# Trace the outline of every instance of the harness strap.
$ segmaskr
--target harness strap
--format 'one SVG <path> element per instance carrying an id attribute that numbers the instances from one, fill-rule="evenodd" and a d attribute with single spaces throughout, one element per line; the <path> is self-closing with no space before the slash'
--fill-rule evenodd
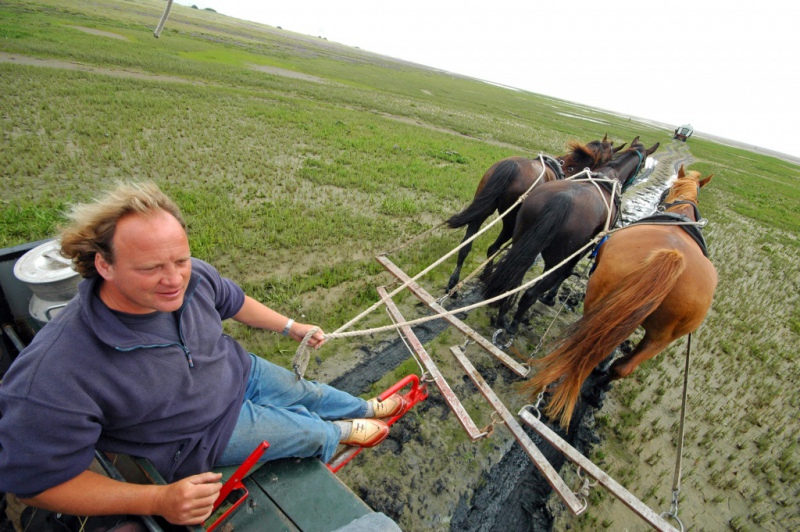
<path id="1" fill-rule="evenodd" d="M 561 180 L 565 179 L 565 175 L 562 168 L 561 164 L 558 159 L 557 159 L 545 154 L 541 154 L 541 158 L 546 166 L 555 173 L 557 180 Z"/>
<path id="2" fill-rule="evenodd" d="M 682 521 L 678 518 L 678 509 L 679 495 L 681 487 L 682 461 L 682 452 L 684 443 L 685 427 L 686 408 L 688 392 L 688 376 L 690 360 L 692 334 L 689 333 L 687 340 L 682 397 L 681 411 L 679 423 L 679 432 L 677 446 L 677 454 L 672 487 L 672 499 L 670 511 L 662 513 L 661 517 L 673 518 L 680 526 L 680 531 L 683 532 L 684 529 Z"/>
<path id="3" fill-rule="evenodd" d="M 614 215 L 606 229 L 609 229 L 617 225 L 621 216 L 621 206 L 622 198 L 621 196 L 624 188 L 618 191 L 617 188 L 620 184 L 617 180 L 606 177 L 603 173 L 598 173 L 590 172 L 588 178 L 596 187 L 604 189 L 605 191 L 609 193 L 613 201 Z M 607 208 L 611 209 L 607 204 Z"/>
<path id="4" fill-rule="evenodd" d="M 687 233 L 698 245 L 705 256 L 708 257 L 708 249 L 701 230 L 701 224 L 682 214 L 671 212 L 661 212 L 635 221 L 630 223 L 627 227 L 639 224 L 662 225 L 674 225 L 679 227 Z"/>
<path id="5" fill-rule="evenodd" d="M 606 234 L 595 246 L 592 250 L 589 256 L 590 259 L 594 260 L 590 269 L 589 273 L 590 277 L 597 267 L 598 263 L 596 259 L 598 253 L 601 247 L 608 239 L 610 235 Z"/>
<path id="6" fill-rule="evenodd" d="M 700 220 L 701 218 L 698 207 L 697 207 L 696 203 L 689 200 L 678 200 L 671 203 L 663 203 L 664 199 L 663 197 L 658 208 L 659 211 L 666 211 L 671 208 L 676 206 L 683 205 L 692 205 L 695 220 Z"/>
<path id="7" fill-rule="evenodd" d="M 639 158 L 639 161 L 635 170 L 631 176 L 622 184 L 622 192 L 625 192 L 630 185 L 631 185 L 638 175 L 641 169 L 642 165 L 644 161 L 644 157 L 642 153 L 637 150 L 635 152 Z"/>

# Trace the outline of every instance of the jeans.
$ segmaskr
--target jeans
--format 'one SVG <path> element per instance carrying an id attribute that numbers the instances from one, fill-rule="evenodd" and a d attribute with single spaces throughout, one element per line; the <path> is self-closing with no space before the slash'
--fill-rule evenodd
<path id="1" fill-rule="evenodd" d="M 242 407 L 233 434 L 216 466 L 241 464 L 261 442 L 267 440 L 269 447 L 262 457 L 261 461 L 290 457 L 318 457 L 324 462 L 328 462 L 334 453 L 340 440 L 341 430 L 331 420 L 362 418 L 367 412 L 367 401 L 327 385 L 302 379 L 298 381 L 292 372 L 251 354 L 251 371 Z"/>

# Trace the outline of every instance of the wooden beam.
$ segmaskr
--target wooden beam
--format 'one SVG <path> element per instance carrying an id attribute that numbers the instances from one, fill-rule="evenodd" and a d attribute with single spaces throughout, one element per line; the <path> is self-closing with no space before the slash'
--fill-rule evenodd
<path id="1" fill-rule="evenodd" d="M 434 362 L 412 330 L 410 326 L 401 326 L 400 330 L 438 387 L 444 399 L 453 412 L 460 423 L 473 441 L 487 435 L 478 428 L 458 398 L 454 393 Z M 386 307 L 393 320 L 399 324 L 406 321 L 392 300 L 388 299 L 388 293 L 384 287 L 377 287 L 381 299 L 386 299 Z"/>
<path id="2" fill-rule="evenodd" d="M 558 473 L 548 461 L 512 414 L 500 400 L 467 358 L 459 346 L 451 346 L 451 351 L 481 393 L 488 401 L 504 422 L 506 426 L 553 489 L 557 493 L 568 508 L 577 516 L 587 507 L 565 483 Z"/>
<path id="3" fill-rule="evenodd" d="M 453 315 L 441 316 L 457 329 L 466 335 L 519 376 L 524 378 L 528 375 L 530 368 L 519 363 L 471 328 Z M 440 314 L 448 312 L 444 307 L 440 306 L 432 296 L 394 264 L 385 256 L 377 256 L 377 261 L 393 275 L 405 284 L 409 283 L 407 287 L 413 294 L 430 308 Z"/>
<path id="4" fill-rule="evenodd" d="M 529 411 L 525 409 L 519 413 L 521 419 L 552 445 L 609 491 L 656 530 L 668 532 L 677 532 L 677 530 L 666 521 L 593 463 L 589 460 Z"/>

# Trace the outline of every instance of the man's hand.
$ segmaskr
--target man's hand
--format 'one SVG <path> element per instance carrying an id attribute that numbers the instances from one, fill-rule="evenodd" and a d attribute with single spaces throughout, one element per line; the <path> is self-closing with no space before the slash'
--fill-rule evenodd
<path id="1" fill-rule="evenodd" d="M 208 472 L 191 476 L 162 487 L 154 501 L 153 513 L 162 516 L 172 524 L 183 525 L 201 524 L 211 515 L 214 503 L 219 495 L 222 486 L 220 473 Z"/>
<path id="2" fill-rule="evenodd" d="M 246 295 L 242 308 L 233 317 L 233 319 L 252 327 L 260 328 L 280 333 L 287 323 L 288 318 L 280 314 L 254 299 Z M 299 342 L 303 340 L 307 333 L 316 326 L 297 322 L 294 322 L 288 332 L 289 336 L 293 339 Z M 313 348 L 320 348 L 325 342 L 324 332 L 321 328 L 309 340 L 308 345 Z"/>
<path id="3" fill-rule="evenodd" d="M 121 482 L 88 470 L 71 479 L 51 488 L 32 498 L 20 500 L 26 504 L 56 512 L 84 516 L 128 514 L 135 515 L 161 515 L 173 524 L 200 524 L 210 516 L 213 506 L 221 490 L 221 474 L 209 472 L 191 476 L 166 485 L 140 484 Z"/>
<path id="4" fill-rule="evenodd" d="M 299 342 L 301 342 L 305 337 L 314 327 L 318 327 L 318 331 L 309 339 L 308 346 L 314 348 L 319 349 L 326 341 L 323 330 L 317 326 L 310 324 L 299 323 L 295 322 L 289 334 L 291 338 Z"/>

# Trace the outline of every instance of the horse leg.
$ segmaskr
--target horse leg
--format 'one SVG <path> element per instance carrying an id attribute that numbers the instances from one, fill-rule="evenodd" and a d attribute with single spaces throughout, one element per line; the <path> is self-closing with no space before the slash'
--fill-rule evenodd
<path id="1" fill-rule="evenodd" d="M 556 302 L 556 298 L 561 287 L 566 279 L 574 274 L 574 269 L 580 259 L 573 262 L 568 271 L 564 275 L 552 288 L 539 298 L 539 301 L 548 306 L 553 307 Z M 575 276 L 580 277 L 576 273 Z"/>
<path id="2" fill-rule="evenodd" d="M 508 325 L 507 316 L 516 301 L 516 295 L 512 295 L 490 305 L 499 309 L 495 317 L 491 319 L 491 324 L 499 329 L 507 330 Z"/>
<path id="3" fill-rule="evenodd" d="M 596 409 L 601 408 L 607 392 L 611 389 L 611 383 L 612 379 L 608 370 L 602 371 L 599 366 L 587 378 L 581 391 L 581 399 L 590 406 Z"/>
<path id="4" fill-rule="evenodd" d="M 449 293 L 457 284 L 460 278 L 460 273 L 464 262 L 472 247 L 472 241 L 460 249 L 457 258 L 457 265 L 449 280 L 446 291 Z M 477 220 L 468 224 L 464 238 L 462 239 L 462 243 L 468 240 L 477 233 L 484 220 Z"/>
<path id="5" fill-rule="evenodd" d="M 617 380 L 625 377 L 629 375 L 643 362 L 657 355 L 667 347 L 674 339 L 670 337 L 662 337 L 656 338 L 647 331 L 644 337 L 634 349 L 632 352 L 619 358 L 613 363 L 609 369 L 609 381 Z"/>
<path id="6" fill-rule="evenodd" d="M 563 267 L 561 270 L 551 273 L 536 283 L 524 292 L 519 302 L 513 319 L 506 329 L 508 335 L 513 337 L 517 332 L 520 324 L 523 320 L 527 312 L 536 301 L 542 293 L 555 287 L 558 288 L 565 278 L 562 273 Z M 571 270 L 567 269 L 567 273 Z"/>
<path id="7" fill-rule="evenodd" d="M 543 295 L 539 299 L 539 301 L 548 306 L 553 307 L 555 304 L 556 297 L 560 288 L 562 283 L 558 283 Z"/>
<path id="8" fill-rule="evenodd" d="M 501 231 L 494 242 L 489 247 L 487 250 L 487 259 L 489 259 L 481 275 L 481 279 L 487 279 L 491 276 L 493 268 L 493 260 L 491 257 L 501 249 L 503 245 L 511 239 L 513 235 L 515 225 L 516 211 L 511 213 L 505 218 L 504 218 Z"/>

